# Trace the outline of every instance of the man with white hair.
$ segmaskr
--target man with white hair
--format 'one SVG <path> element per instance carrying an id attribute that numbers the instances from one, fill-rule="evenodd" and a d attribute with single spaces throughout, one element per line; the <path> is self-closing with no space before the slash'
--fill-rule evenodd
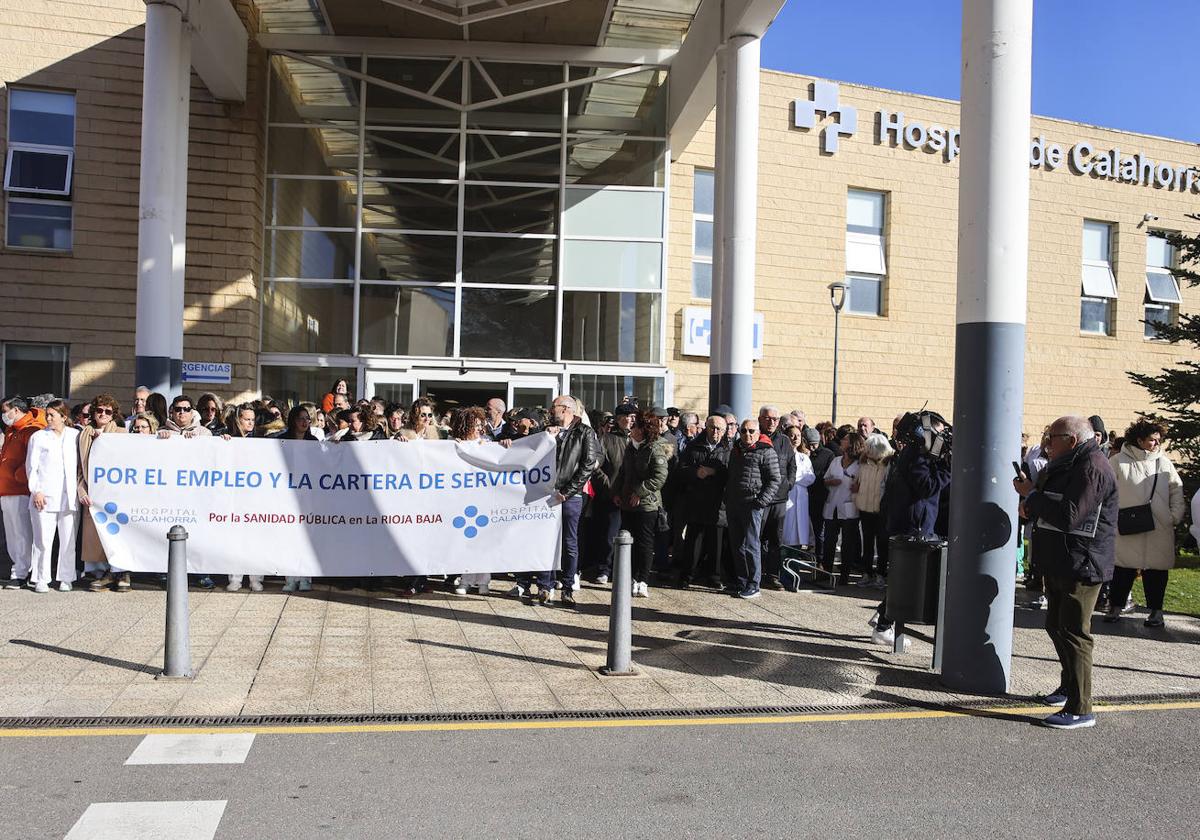
<path id="1" fill-rule="evenodd" d="M 146 412 L 147 401 L 151 391 L 146 385 L 139 385 L 135 390 L 132 405 L 129 415 L 125 422 L 125 426 L 127 431 L 131 430 L 133 421 L 137 414 Z"/>
<path id="2" fill-rule="evenodd" d="M 760 433 L 768 438 L 777 455 L 780 480 L 771 502 L 763 511 L 761 530 L 762 552 L 762 583 L 771 589 L 782 591 L 783 587 L 779 580 L 784 521 L 786 516 L 787 500 L 796 480 L 797 464 L 794 448 L 781 423 L 780 409 L 773 405 L 762 405 L 757 423 Z"/>
<path id="3" fill-rule="evenodd" d="M 498 397 L 493 397 L 487 401 L 485 408 L 486 415 L 485 426 L 485 433 L 493 440 L 499 440 L 503 432 L 504 424 L 504 415 L 507 409 L 506 403 Z"/>
<path id="4" fill-rule="evenodd" d="M 1096 725 L 1091 703 L 1093 638 L 1090 633 L 1091 620 L 1101 586 L 1113 577 L 1118 513 L 1118 494 L 1114 471 L 1099 446 L 1091 423 L 1081 416 L 1063 416 L 1050 425 L 1046 449 L 1049 460 L 1035 483 L 1027 478 L 1014 478 L 1014 488 L 1021 497 L 1025 517 L 1034 521 L 1033 550 L 1042 569 L 1047 602 L 1046 630 L 1054 645 L 1062 668 L 1059 687 L 1043 697 L 1045 704 L 1062 708 L 1042 721 L 1045 726 L 1058 729 L 1077 729 Z"/>

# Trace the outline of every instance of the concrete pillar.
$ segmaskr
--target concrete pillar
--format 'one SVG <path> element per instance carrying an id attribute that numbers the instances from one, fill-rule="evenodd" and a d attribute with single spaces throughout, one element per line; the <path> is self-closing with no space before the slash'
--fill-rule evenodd
<path id="1" fill-rule="evenodd" d="M 722 44 L 716 51 L 717 66 L 714 163 L 714 180 L 712 277 L 710 327 L 709 413 L 715 413 L 718 406 L 722 404 L 720 377 L 724 369 L 723 342 L 718 339 L 724 332 L 722 326 L 723 300 L 725 282 L 723 237 L 725 228 L 723 193 L 725 168 L 728 164 L 724 137 L 727 120 L 726 103 L 726 47 Z"/>
<path id="2" fill-rule="evenodd" d="M 1020 451 L 1027 288 L 1032 15 L 1032 0 L 964 0 L 962 30 L 962 153 L 960 158 L 954 448 L 950 509 L 949 550 L 942 668 L 942 681 L 951 688 L 983 693 L 1006 693 L 1009 686 L 1016 568 L 1017 498 L 1011 487 L 1011 463 Z"/>
<path id="3" fill-rule="evenodd" d="M 714 345 L 720 344 L 720 370 L 718 376 L 720 401 L 732 407 L 740 421 L 752 413 L 753 332 L 755 296 L 760 40 L 751 35 L 735 35 L 728 39 L 724 49 L 724 109 L 728 113 L 722 127 L 724 141 L 721 189 L 722 292 L 719 325 L 714 322 Z"/>
<path id="4" fill-rule="evenodd" d="M 183 334 L 186 251 L 186 222 L 190 104 L 192 38 L 190 28 L 185 25 L 181 35 L 181 45 L 178 56 L 179 108 L 175 134 L 176 156 L 173 208 L 172 311 L 170 323 L 172 328 L 172 343 L 170 361 L 170 373 L 172 394 L 182 391 Z"/>
<path id="5" fill-rule="evenodd" d="M 174 337 L 183 330 L 175 308 L 175 264 L 177 165 L 186 168 L 186 157 L 180 164 L 178 131 L 181 111 L 180 54 L 183 47 L 183 16 L 177 0 L 159 1 L 146 3 L 147 22 L 145 27 L 138 239 L 138 272 L 136 314 L 136 381 L 170 398 L 172 394 L 171 359 L 176 346 L 183 347 Z"/>

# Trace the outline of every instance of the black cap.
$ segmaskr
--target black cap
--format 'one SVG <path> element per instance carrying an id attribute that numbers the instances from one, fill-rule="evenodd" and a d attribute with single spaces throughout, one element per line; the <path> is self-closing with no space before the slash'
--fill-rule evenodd
<path id="1" fill-rule="evenodd" d="M 623 403 L 623 404 L 616 406 L 613 412 L 613 416 L 619 416 L 631 414 L 636 414 L 638 410 L 637 406 L 630 403 Z"/>
<path id="2" fill-rule="evenodd" d="M 1107 431 L 1102 418 L 1098 415 L 1094 415 L 1088 418 L 1091 425 L 1092 425 L 1094 432 L 1098 433 L 1104 436 L 1107 436 Z"/>
<path id="3" fill-rule="evenodd" d="M 677 407 L 667 407 L 666 412 L 667 416 L 678 417 L 682 414 Z"/>

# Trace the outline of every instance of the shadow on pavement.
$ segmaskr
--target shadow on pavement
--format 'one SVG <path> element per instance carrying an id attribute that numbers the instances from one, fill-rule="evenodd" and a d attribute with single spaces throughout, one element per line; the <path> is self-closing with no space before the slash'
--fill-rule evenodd
<path id="1" fill-rule="evenodd" d="M 160 673 L 162 668 L 152 665 L 141 664 L 106 656 L 69 649 L 24 639 L 10 639 L 8 643 L 75 658 L 100 664 L 137 672 L 152 673 Z"/>

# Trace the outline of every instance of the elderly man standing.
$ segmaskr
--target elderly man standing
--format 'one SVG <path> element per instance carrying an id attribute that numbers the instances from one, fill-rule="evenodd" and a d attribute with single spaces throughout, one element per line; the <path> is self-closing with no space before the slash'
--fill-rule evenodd
<path id="1" fill-rule="evenodd" d="M 780 409 L 772 405 L 763 405 L 760 410 L 758 425 L 759 432 L 768 439 L 777 456 L 780 481 L 772 499 L 764 511 L 761 531 L 762 553 L 762 574 L 768 588 L 776 590 L 784 589 L 779 581 L 784 522 L 786 515 L 788 497 L 796 481 L 797 462 L 794 448 L 781 423 Z"/>
<path id="2" fill-rule="evenodd" d="M 769 438 L 760 432 L 758 420 L 748 419 L 743 422 L 739 430 L 739 437 L 730 454 L 728 472 L 724 495 L 730 539 L 735 556 L 734 570 L 737 577 L 735 595 L 742 598 L 755 598 L 760 596 L 761 566 L 761 531 L 765 509 L 771 505 L 781 481 L 778 458 Z"/>
<path id="3" fill-rule="evenodd" d="M 562 603 L 574 606 L 579 556 L 578 530 L 583 500 L 582 493 L 586 483 L 600 467 L 604 454 L 594 430 L 577 416 L 578 401 L 570 395 L 559 395 L 552 404 L 553 426 L 546 431 L 556 434 L 557 464 L 553 502 L 562 505 Z M 544 604 L 550 602 L 554 588 L 554 572 L 548 571 L 538 575 L 539 601 Z"/>
<path id="4" fill-rule="evenodd" d="M 505 422 L 504 415 L 507 409 L 504 400 L 495 397 L 488 400 L 485 407 L 486 414 L 485 427 L 485 433 L 491 440 L 499 440 L 503 434 Z"/>
<path id="5" fill-rule="evenodd" d="M 707 419 L 704 432 L 691 440 L 679 458 L 678 469 L 683 491 L 682 497 L 681 520 L 686 523 L 686 532 L 676 563 L 681 587 L 686 588 L 693 582 L 702 567 L 708 576 L 704 581 L 719 589 L 721 582 L 721 550 L 725 528 L 721 508 L 731 446 L 726 439 L 726 421 L 722 416 L 714 414 Z"/>
<path id="6" fill-rule="evenodd" d="M 1024 516 L 1034 521 L 1033 551 L 1042 568 L 1047 601 L 1046 630 L 1054 644 L 1062 667 L 1060 686 L 1044 698 L 1046 704 L 1063 708 L 1045 719 L 1043 725 L 1061 730 L 1095 726 L 1091 703 L 1093 639 L 1089 631 L 1091 619 L 1102 584 L 1113 577 L 1118 511 L 1118 494 L 1114 472 L 1096 440 L 1091 423 L 1081 416 L 1064 416 L 1050 426 L 1047 449 L 1048 463 L 1039 475 L 1036 487 L 1031 480 L 1014 479 L 1014 488 L 1023 499 Z"/>

